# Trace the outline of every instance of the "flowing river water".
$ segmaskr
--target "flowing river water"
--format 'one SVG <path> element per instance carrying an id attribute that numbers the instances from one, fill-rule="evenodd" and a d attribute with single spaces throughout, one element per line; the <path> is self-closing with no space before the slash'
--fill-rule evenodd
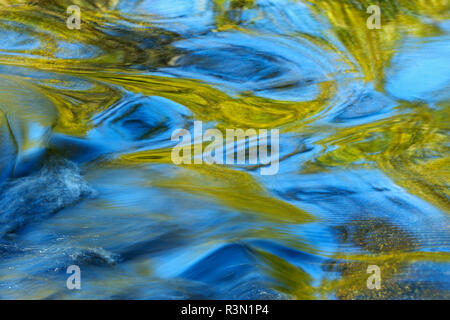
<path id="1" fill-rule="evenodd" d="M 125 299 L 450 299 L 449 143 L 450 79 L 450 1 L 446 0 L 98 0 L 59 0 L 25 1 L 1 0 L 0 13 L 0 299 L 51 299 L 108 298 Z M 179 127 L 191 130 L 196 119 L 210 128 L 280 129 L 280 161 L 278 174 L 263 176 L 251 165 L 176 165 L 171 161 L 172 132 Z M 66 289 L 66 268 L 77 264 L 82 271 L 81 290 Z M 367 29 L 367 7 L 375 3 L 381 7 L 381 29 Z M 76 4 L 81 8 L 81 29 L 68 29 L 66 7 Z M 381 290 L 369 290 L 367 267 L 376 264 L 381 271 Z"/>

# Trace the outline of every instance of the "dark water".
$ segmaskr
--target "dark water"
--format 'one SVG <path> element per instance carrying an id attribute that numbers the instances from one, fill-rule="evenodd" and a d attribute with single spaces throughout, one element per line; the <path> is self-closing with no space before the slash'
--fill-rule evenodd
<path id="1" fill-rule="evenodd" d="M 450 298 L 449 148 L 450 72 L 450 3 L 446 0 L 379 0 L 382 29 L 370 30 L 366 27 L 368 0 L 248 0 L 10 1 L 0 2 L 0 299 L 83 298 L 174 299 L 375 299 L 380 298 L 423 299 Z M 212 128 L 280 128 L 280 167 L 277 175 L 262 176 L 252 166 L 174 165 L 171 160 L 171 133 L 177 128 L 191 129 L 195 119 Z M 66 289 L 67 266 L 79 265 L 82 272 L 82 290 Z M 81 30 L 68 30 L 66 8 L 72 4 L 81 6 Z M 367 289 L 368 265 L 380 266 L 382 281 L 380 290 Z"/>

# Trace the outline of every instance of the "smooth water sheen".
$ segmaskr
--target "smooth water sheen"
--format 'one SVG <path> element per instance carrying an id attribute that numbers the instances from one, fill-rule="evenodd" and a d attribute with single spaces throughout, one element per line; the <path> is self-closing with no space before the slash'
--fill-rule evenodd
<path id="1" fill-rule="evenodd" d="M 1 0 L 0 11 L 0 299 L 53 299 L 105 298 L 146 299 L 427 299 L 450 298 L 449 142 L 450 80 L 450 0 L 380 0 L 382 29 L 370 30 L 366 27 L 368 0 L 63 0 L 25 1 Z M 224 131 L 228 128 L 280 129 L 280 168 L 278 174 L 264 177 L 251 165 L 174 165 L 171 160 L 171 133 L 178 128 L 192 129 L 194 119 Z M 82 290 L 66 289 L 66 268 L 78 264 L 82 273 Z M 81 7 L 81 30 L 68 30 L 66 8 L 74 3 Z M 368 265 L 380 266 L 382 282 L 380 291 L 367 289 Z"/>

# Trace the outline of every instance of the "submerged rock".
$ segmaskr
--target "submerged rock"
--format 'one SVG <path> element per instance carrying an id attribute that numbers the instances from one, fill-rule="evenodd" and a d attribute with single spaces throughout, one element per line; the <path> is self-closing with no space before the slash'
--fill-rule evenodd
<path id="1" fill-rule="evenodd" d="M 39 171 L 33 175 L 16 179 L 9 182 L 2 186 L 0 193 L 0 238 L 3 238 L 15 232 L 28 223 L 42 219 L 47 216 L 77 202 L 86 197 L 92 195 L 94 191 L 82 177 L 77 166 L 73 163 L 66 161 L 51 161 Z"/>

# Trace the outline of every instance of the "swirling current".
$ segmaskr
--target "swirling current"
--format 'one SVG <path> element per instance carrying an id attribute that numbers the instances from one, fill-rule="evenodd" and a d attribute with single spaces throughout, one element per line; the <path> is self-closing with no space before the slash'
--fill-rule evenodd
<path id="1" fill-rule="evenodd" d="M 450 0 L 103 0 L 1 0 L 0 9 L 0 299 L 450 299 L 449 141 L 450 81 Z M 277 175 L 263 175 L 251 165 L 176 164 L 171 160 L 172 134 L 178 128 L 193 129 L 195 120 L 224 133 L 228 128 L 280 129 L 280 161 Z M 66 268 L 76 264 L 82 271 L 82 290 L 66 289 Z M 372 291 L 367 285 L 367 268 L 373 264 L 381 270 L 382 288 Z M 368 6 L 375 4 L 381 8 L 381 28 L 368 29 Z M 80 7 L 81 28 L 68 28 L 68 6 Z"/>

